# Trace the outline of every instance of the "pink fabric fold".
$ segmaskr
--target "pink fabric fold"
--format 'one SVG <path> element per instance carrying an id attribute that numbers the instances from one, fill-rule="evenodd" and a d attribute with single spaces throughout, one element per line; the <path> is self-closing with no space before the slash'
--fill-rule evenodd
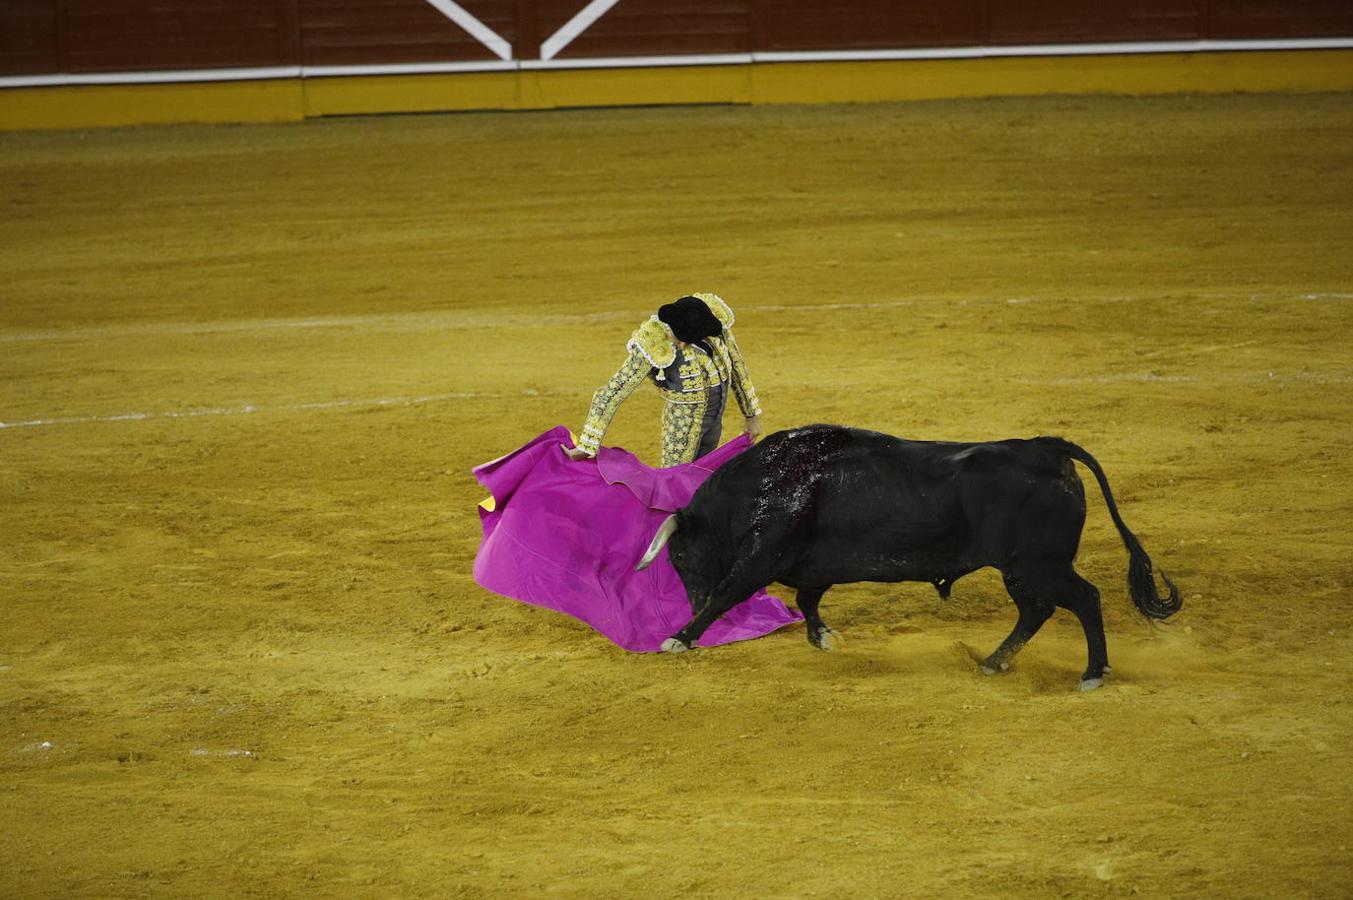
<path id="1" fill-rule="evenodd" d="M 626 650 L 653 653 L 693 615 L 684 589 L 664 550 L 642 573 L 633 570 L 664 518 L 687 503 L 699 485 L 719 466 L 750 446 L 750 440 L 742 435 L 695 462 L 666 469 L 650 468 L 624 449 L 603 447 L 595 460 L 570 461 L 560 447 L 573 445 L 568 430 L 561 426 L 546 432 L 512 453 L 474 469 L 474 474 L 494 498 L 494 510 L 480 508 L 483 537 L 474 565 L 474 577 L 482 587 L 517 600 L 565 613 L 587 624 Z M 759 637 L 802 618 L 763 589 L 728 612 L 705 633 L 699 643 L 708 646 Z"/>

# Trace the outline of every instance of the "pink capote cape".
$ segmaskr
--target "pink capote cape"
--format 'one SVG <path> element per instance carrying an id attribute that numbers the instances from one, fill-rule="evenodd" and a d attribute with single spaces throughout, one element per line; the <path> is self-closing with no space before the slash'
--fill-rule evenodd
<path id="1" fill-rule="evenodd" d="M 476 581 L 486 589 L 534 605 L 565 613 L 586 623 L 627 651 L 652 652 L 690 620 L 692 613 L 687 594 L 669 560 L 666 547 L 645 571 L 633 571 L 665 517 L 687 503 L 699 485 L 719 466 L 751 445 L 744 434 L 696 461 L 671 468 L 650 468 L 625 449 L 602 447 L 595 460 L 570 461 L 560 447 L 574 445 L 568 430 L 560 425 L 509 454 L 472 470 L 493 498 L 480 506 L 483 537 L 473 570 Z M 802 618 L 763 590 L 723 615 L 698 641 L 702 647 L 758 637 Z"/>

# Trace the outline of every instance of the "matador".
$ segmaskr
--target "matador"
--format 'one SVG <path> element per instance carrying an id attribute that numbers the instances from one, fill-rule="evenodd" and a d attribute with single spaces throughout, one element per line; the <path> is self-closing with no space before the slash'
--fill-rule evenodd
<path id="1" fill-rule="evenodd" d="M 695 293 L 665 305 L 636 329 L 627 344 L 626 361 L 609 381 L 595 392 L 577 447 L 566 452 L 574 459 L 595 457 L 607 429 L 621 403 L 647 378 L 651 379 L 663 397 L 661 466 L 668 467 L 695 460 L 718 446 L 729 387 L 746 419 L 745 432 L 754 439 L 759 435 L 761 407 L 731 329 L 735 319 L 732 309 L 715 293 Z"/>

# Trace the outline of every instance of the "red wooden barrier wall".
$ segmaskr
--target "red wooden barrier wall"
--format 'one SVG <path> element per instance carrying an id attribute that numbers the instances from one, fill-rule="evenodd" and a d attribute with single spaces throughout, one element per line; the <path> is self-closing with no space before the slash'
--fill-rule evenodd
<path id="1" fill-rule="evenodd" d="M 1334 37 L 1353 37 L 1353 0 L 932 0 L 666 0 L 620 0 L 558 53 L 557 62 L 598 58 L 1080 43 Z M 1 0 L 0 5 L 0 76 L 126 72 L 292 66 L 297 67 L 502 62 L 502 58 L 435 6 L 444 0 Z M 586 0 L 459 0 L 457 5 L 510 46 L 512 60 L 539 60 L 541 44 L 588 5 Z"/>

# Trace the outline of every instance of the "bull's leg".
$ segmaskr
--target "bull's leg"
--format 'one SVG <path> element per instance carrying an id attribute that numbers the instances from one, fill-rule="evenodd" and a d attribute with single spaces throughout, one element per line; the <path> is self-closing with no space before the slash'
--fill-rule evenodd
<path id="1" fill-rule="evenodd" d="M 827 651 L 837 649 L 840 639 L 832 629 L 821 619 L 818 609 L 820 600 L 827 588 L 811 588 L 805 587 L 798 590 L 796 596 L 796 604 L 804 615 L 808 639 L 811 644 L 819 649 Z"/>
<path id="2" fill-rule="evenodd" d="M 1066 599 L 1060 604 L 1075 614 L 1080 622 L 1086 637 L 1088 652 L 1088 664 L 1080 684 L 1080 689 L 1087 692 L 1103 685 L 1103 676 L 1110 672 L 1102 620 L 1100 593 L 1097 588 L 1070 569 L 1065 587 Z"/>
<path id="3" fill-rule="evenodd" d="M 1018 609 L 1018 618 L 1014 629 L 1002 643 L 982 664 L 984 674 L 991 675 L 1007 670 L 1012 659 L 1037 632 L 1052 614 L 1055 608 L 1052 602 L 1045 599 L 1045 591 L 1038 588 L 1030 577 L 1003 572 L 1005 584 Z"/>
<path id="4" fill-rule="evenodd" d="M 725 612 L 734 604 L 718 605 L 708 600 L 698 613 L 680 630 L 662 643 L 661 648 L 664 652 L 681 652 L 693 648 L 700 636 Z"/>
<path id="5" fill-rule="evenodd" d="M 683 628 L 661 645 L 662 650 L 668 652 L 679 652 L 692 648 L 709 626 L 732 607 L 745 600 L 760 588 L 765 586 L 772 579 L 755 575 L 756 566 L 748 564 L 740 564 L 710 592 L 703 606 Z"/>

